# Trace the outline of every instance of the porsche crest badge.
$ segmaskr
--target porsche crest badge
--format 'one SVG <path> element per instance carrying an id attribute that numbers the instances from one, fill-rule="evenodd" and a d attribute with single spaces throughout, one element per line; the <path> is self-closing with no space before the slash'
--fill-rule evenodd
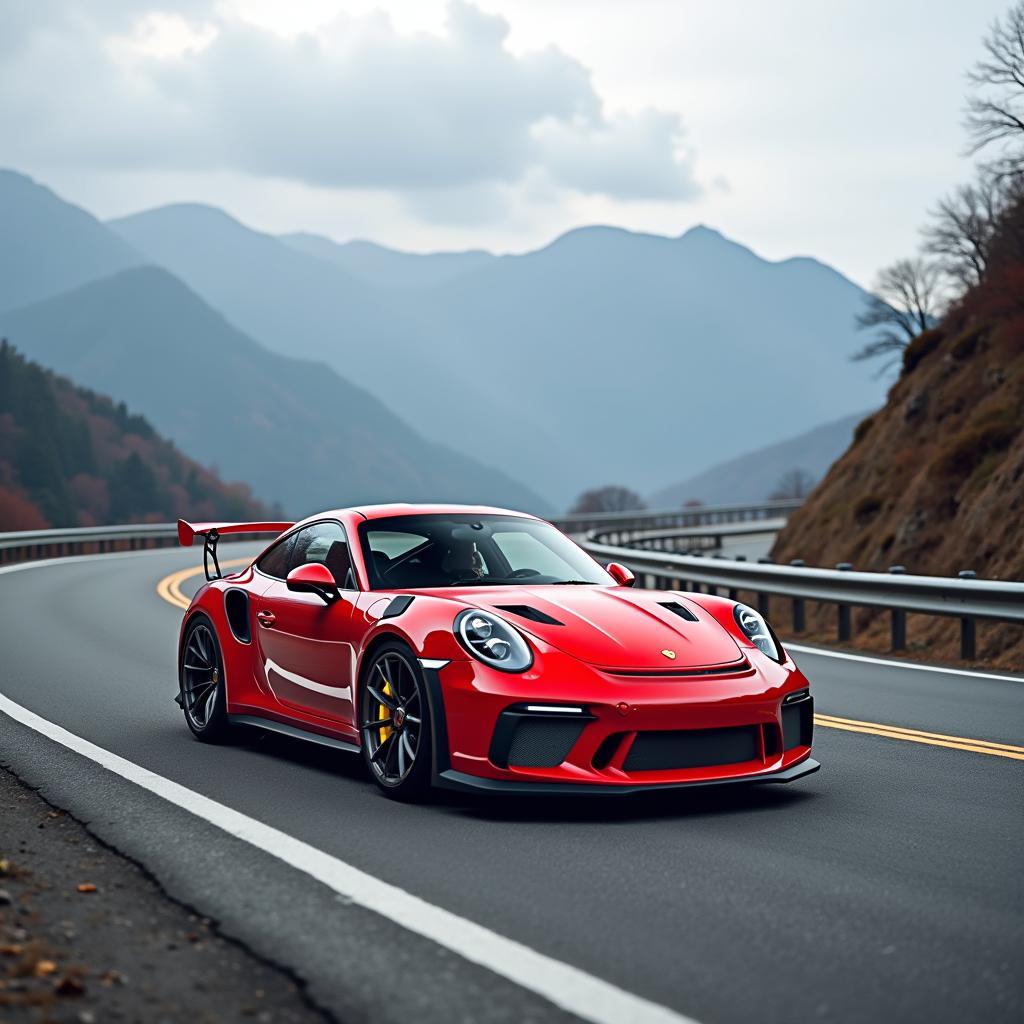
<path id="1" fill-rule="evenodd" d="M 661 654 L 668 659 L 673 660 L 676 658 L 676 653 L 671 650 L 666 649 L 661 651 Z"/>

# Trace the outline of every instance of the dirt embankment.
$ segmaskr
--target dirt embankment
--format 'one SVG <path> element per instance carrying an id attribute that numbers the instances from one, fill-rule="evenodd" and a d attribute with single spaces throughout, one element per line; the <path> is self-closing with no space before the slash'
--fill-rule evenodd
<path id="1" fill-rule="evenodd" d="M 771 556 L 781 564 L 800 557 L 810 565 L 828 566 L 851 561 L 856 569 L 880 572 L 901 564 L 911 573 L 952 576 L 967 568 L 985 579 L 1024 580 L 1024 271 L 1014 266 L 983 288 L 975 289 L 937 328 L 919 335 L 906 350 L 901 374 L 882 409 L 858 425 L 853 443 L 778 537 Z M 927 651 L 930 660 L 956 661 L 960 650 L 957 620 L 913 616 L 908 623 L 909 650 Z M 1008 625 L 979 625 L 978 663 L 1024 671 L 1024 628 Z M 889 616 L 861 608 L 854 615 L 856 647 L 888 651 Z M 807 638 L 829 641 L 835 638 L 835 607 L 809 608 Z"/>

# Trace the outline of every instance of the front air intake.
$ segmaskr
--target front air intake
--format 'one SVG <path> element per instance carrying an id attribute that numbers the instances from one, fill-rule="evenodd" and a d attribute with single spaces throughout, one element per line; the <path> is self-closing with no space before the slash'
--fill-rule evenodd
<path id="1" fill-rule="evenodd" d="M 507 709 L 499 715 L 492 739 L 489 758 L 497 767 L 544 768 L 556 767 L 566 760 L 586 725 L 595 719 L 583 707 L 550 705 L 518 705 Z"/>
<path id="2" fill-rule="evenodd" d="M 788 751 L 799 746 L 810 746 L 812 741 L 813 727 L 813 700 L 808 691 L 803 691 L 803 698 L 791 703 L 784 701 L 781 711 L 782 728 L 784 749 Z"/>
<path id="3" fill-rule="evenodd" d="M 636 771 L 672 770 L 736 764 L 761 758 L 759 726 L 753 725 L 739 727 L 669 731 L 654 731 L 638 733 L 625 759 L 623 767 L 627 772 Z"/>

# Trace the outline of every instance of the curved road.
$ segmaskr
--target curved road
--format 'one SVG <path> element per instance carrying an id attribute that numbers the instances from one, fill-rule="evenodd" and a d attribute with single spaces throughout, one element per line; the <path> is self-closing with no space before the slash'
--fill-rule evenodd
<path id="1" fill-rule="evenodd" d="M 989 677 L 798 652 L 821 714 L 815 744 L 822 771 L 791 786 L 711 790 L 611 800 L 441 798 L 425 807 L 397 805 L 378 795 L 354 757 L 254 732 L 228 748 L 212 748 L 191 740 L 175 704 L 175 646 L 181 611 L 156 593 L 158 580 L 197 561 L 195 551 L 163 551 L 41 564 L 0 575 L 1 695 L 81 738 L 281 831 L 451 913 L 530 949 L 703 1024 L 764 1020 L 1020 1021 L 1024 1005 L 1024 678 Z M 409 1022 L 569 1019 L 538 995 L 328 891 L 319 883 L 0 714 L 0 760 L 149 868 L 171 893 L 219 919 L 226 931 L 308 980 L 312 997 L 341 1019 Z"/>

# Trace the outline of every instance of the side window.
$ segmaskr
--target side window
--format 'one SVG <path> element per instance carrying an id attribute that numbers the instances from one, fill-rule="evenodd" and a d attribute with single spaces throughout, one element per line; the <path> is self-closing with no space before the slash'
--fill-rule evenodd
<path id="1" fill-rule="evenodd" d="M 257 563 L 259 570 L 269 576 L 280 579 L 284 579 L 289 571 L 291 554 L 296 537 L 294 533 L 268 550 Z"/>
<path id="2" fill-rule="evenodd" d="M 341 525 L 335 522 L 317 523 L 298 531 L 290 559 L 289 570 L 301 565 L 312 563 L 323 563 L 332 573 L 339 588 L 345 590 L 354 590 L 356 586 L 346 535 Z"/>

